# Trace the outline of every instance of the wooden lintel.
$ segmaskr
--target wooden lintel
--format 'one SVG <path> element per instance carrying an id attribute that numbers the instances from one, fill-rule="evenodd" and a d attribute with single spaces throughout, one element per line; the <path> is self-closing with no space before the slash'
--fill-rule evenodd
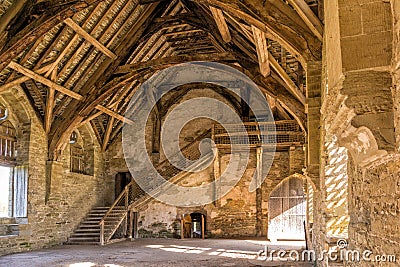
<path id="1" fill-rule="evenodd" d="M 74 30 L 77 34 L 81 36 L 94 46 L 99 50 L 110 58 L 115 60 L 117 57 L 115 54 L 93 37 L 77 24 L 70 18 L 68 18 L 64 21 L 66 25 L 67 25 Z"/>
<path id="2" fill-rule="evenodd" d="M 266 37 L 265 32 L 252 25 L 252 30 L 255 44 L 257 52 L 258 60 L 260 68 L 260 73 L 265 77 L 269 76 L 270 74 L 270 67 L 268 49 Z"/>
<path id="3" fill-rule="evenodd" d="M 224 41 L 224 42 L 228 43 L 232 40 L 230 32 L 222 10 L 214 7 L 210 6 L 210 9 L 218 28 Z"/>

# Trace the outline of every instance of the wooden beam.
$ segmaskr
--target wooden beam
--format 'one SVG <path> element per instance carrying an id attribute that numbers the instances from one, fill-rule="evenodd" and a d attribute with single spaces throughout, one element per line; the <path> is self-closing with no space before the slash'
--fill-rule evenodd
<path id="1" fill-rule="evenodd" d="M 291 120 L 292 119 L 287 112 L 281 105 L 279 102 L 276 105 L 277 110 L 278 110 L 283 117 L 283 118 L 287 120 Z"/>
<path id="2" fill-rule="evenodd" d="M 320 20 L 319 19 L 313 12 L 308 5 L 304 0 L 288 0 L 289 4 L 295 9 L 298 14 L 303 20 L 310 29 L 321 42 L 323 41 L 323 26 Z"/>
<path id="3" fill-rule="evenodd" d="M 23 8 L 27 1 L 28 0 L 19 0 L 12 2 L 12 3 L 10 7 L 6 9 L 6 11 L 0 18 L 0 34 L 6 30 L 8 25 L 14 18 Z"/>
<path id="4" fill-rule="evenodd" d="M 210 6 L 210 9 L 218 28 L 224 41 L 224 42 L 228 43 L 232 40 L 230 32 L 222 10 L 214 7 Z"/>
<path id="5" fill-rule="evenodd" d="M 22 52 L 26 49 L 26 47 L 48 32 L 52 28 L 67 18 L 72 16 L 82 10 L 101 1 L 102 0 L 87 0 L 85 1 L 71 1 L 62 6 L 58 6 L 56 11 L 53 10 L 52 13 L 46 12 L 36 19 L 17 34 L 13 37 L 12 37 L 10 41 L 6 43 L 7 50 L 3 50 L 0 55 L 0 72 L 16 57 Z"/>
<path id="6" fill-rule="evenodd" d="M 187 62 L 196 61 L 215 61 L 213 62 L 222 61 L 236 61 L 235 57 L 228 53 L 215 53 L 211 54 L 201 54 L 181 56 L 174 56 L 162 58 L 158 58 L 153 60 L 150 60 L 133 64 L 119 66 L 115 73 L 118 74 L 125 73 L 136 72 L 142 69 L 151 68 L 158 66 L 170 66 Z"/>
<path id="7" fill-rule="evenodd" d="M 115 88 L 111 85 L 105 86 L 107 81 L 121 63 L 123 59 L 130 55 L 133 46 L 141 37 L 151 23 L 153 19 L 156 15 L 155 10 L 159 4 L 151 4 L 142 8 L 135 4 L 134 10 L 140 14 L 135 23 L 128 27 L 128 33 L 121 31 L 127 27 L 121 27 L 111 40 L 107 44 L 111 43 L 117 38 L 122 38 L 113 50 L 118 57 L 115 61 L 107 57 L 105 60 L 98 59 L 92 64 L 98 63 L 99 67 L 91 74 L 91 78 L 85 82 L 83 86 L 79 87 L 81 93 L 87 96 L 84 104 L 74 102 L 69 104 L 66 114 L 67 118 L 63 120 L 58 119 L 52 126 L 49 136 L 49 158 L 56 159 L 59 157 L 59 152 L 66 141 L 69 135 L 84 119 L 90 115 L 97 105 L 101 104 L 104 100 L 114 92 Z M 125 20 L 124 25 L 130 25 Z"/>
<path id="8" fill-rule="evenodd" d="M 260 73 L 265 77 L 269 76 L 271 71 L 270 72 L 268 48 L 266 38 L 265 32 L 252 25 L 252 29 L 254 40 L 256 47 L 259 65 L 260 69 Z"/>
<path id="9" fill-rule="evenodd" d="M 134 125 L 134 122 L 131 120 L 103 106 L 99 105 L 97 105 L 96 108 L 97 109 L 108 115 L 124 122 L 128 124 Z"/>
<path id="10" fill-rule="evenodd" d="M 222 10 L 245 22 L 250 25 L 254 25 L 266 33 L 268 38 L 277 41 L 282 45 L 306 67 L 307 58 L 313 58 L 314 56 L 310 51 L 310 46 L 308 46 L 301 40 L 302 36 L 300 34 L 296 33 L 291 30 L 283 29 L 283 27 L 290 28 L 286 25 L 275 24 L 270 21 L 263 20 L 250 14 L 244 10 L 242 0 L 192 0 L 195 2 L 213 6 Z M 297 13 L 285 3 L 279 0 L 272 1 L 274 5 L 280 4 L 279 9 L 282 9 L 286 17 L 293 11 L 297 16 Z M 259 11 L 264 18 L 271 17 L 275 19 L 281 14 L 279 13 L 272 13 L 270 8 L 260 8 Z M 251 5 L 254 9 L 263 5 L 263 1 L 256 0 L 251 1 Z M 299 17 L 290 17 L 290 20 L 297 25 L 297 20 L 303 20 Z"/>
<path id="11" fill-rule="evenodd" d="M 106 150 L 113 127 L 114 121 L 114 117 L 110 117 L 104 137 L 102 145 L 102 151 L 104 152 Z"/>
<path id="12" fill-rule="evenodd" d="M 286 88 L 288 88 L 289 92 L 293 95 L 304 105 L 306 101 L 305 97 L 304 95 L 296 85 L 290 78 L 288 74 L 286 72 L 282 67 L 275 59 L 270 53 L 269 55 L 270 63 L 272 67 L 282 79 L 286 85 Z"/>
<path id="13" fill-rule="evenodd" d="M 12 61 L 11 63 L 10 61 L 9 67 L 32 79 L 33 79 L 49 87 L 51 87 L 58 91 L 71 97 L 77 100 L 81 101 L 83 98 L 81 95 L 53 82 L 46 78 L 22 66 L 17 63 Z"/>
<path id="14" fill-rule="evenodd" d="M 10 62 L 9 67 L 43 84 L 56 90 L 77 100 L 81 101 L 85 98 L 83 96 L 75 92 L 55 83 L 40 75 L 22 66 L 15 62 Z M 125 122 L 129 124 L 133 124 L 134 122 L 111 110 L 103 106 L 97 104 L 96 108 L 104 113 L 108 114 L 108 115 Z"/>
<path id="15" fill-rule="evenodd" d="M 6 91 L 7 90 L 18 85 L 27 81 L 31 79 L 31 78 L 27 76 L 23 76 L 1 86 L 0 87 L 0 92 Z M 37 70 L 37 73 L 40 74 L 46 73 L 51 67 L 51 64 Z"/>
<path id="16" fill-rule="evenodd" d="M 55 89 L 51 87 L 48 88 L 46 103 L 45 116 L 44 122 L 44 126 L 46 134 L 48 134 L 50 130 L 52 121 L 54 107 L 54 103 Z M 57 74 L 56 70 L 53 70 L 51 79 L 54 83 L 55 82 L 57 75 Z"/>
<path id="17" fill-rule="evenodd" d="M 55 89 L 54 89 L 50 87 L 48 89 L 47 95 L 46 106 L 45 115 L 44 126 L 46 134 L 49 133 L 51 127 L 52 115 L 53 117 L 54 101 Z"/>
<path id="18" fill-rule="evenodd" d="M 167 1 L 165 0 L 139 0 L 139 4 L 141 5 L 153 3 L 158 2 Z"/>
<path id="19" fill-rule="evenodd" d="M 172 32 L 163 34 L 163 36 L 167 37 L 172 36 L 183 34 L 187 34 L 201 32 L 203 31 L 199 29 L 191 29 L 189 30 L 176 31 Z"/>
<path id="20" fill-rule="evenodd" d="M 93 37 L 77 24 L 70 18 L 67 18 L 64 22 L 78 34 L 85 39 L 99 50 L 110 58 L 115 60 L 117 57 L 115 54 Z"/>
<path id="21" fill-rule="evenodd" d="M 56 60 L 53 62 L 51 67 L 48 71 L 44 76 L 44 77 L 48 77 L 57 66 L 59 63 L 63 58 L 69 51 L 69 49 L 73 46 L 76 41 L 78 41 L 78 35 L 75 35 L 73 38 L 62 51 L 58 56 Z"/>

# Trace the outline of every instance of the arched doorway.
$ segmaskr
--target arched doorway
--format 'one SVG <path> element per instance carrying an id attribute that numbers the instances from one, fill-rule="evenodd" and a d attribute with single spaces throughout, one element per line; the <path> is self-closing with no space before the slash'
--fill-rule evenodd
<path id="1" fill-rule="evenodd" d="M 304 227 L 306 220 L 307 199 L 304 190 L 304 179 L 297 177 L 290 177 L 278 185 L 271 193 L 269 199 L 269 211 L 268 234 L 268 238 L 271 240 L 305 240 L 305 232 Z"/>

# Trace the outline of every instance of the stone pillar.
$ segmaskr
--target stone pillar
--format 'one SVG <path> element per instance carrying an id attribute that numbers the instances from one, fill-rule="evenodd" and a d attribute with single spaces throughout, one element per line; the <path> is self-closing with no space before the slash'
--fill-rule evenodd
<path id="1" fill-rule="evenodd" d="M 376 219 L 382 220 L 382 215 L 379 209 L 374 208 L 375 204 L 390 198 L 381 198 L 389 192 L 384 190 L 376 194 L 372 193 L 383 187 L 377 186 L 384 176 L 387 163 L 391 161 L 389 155 L 394 156 L 396 143 L 395 139 L 394 106 L 393 95 L 397 95 L 393 90 L 393 56 L 395 48 L 393 44 L 393 36 L 399 37 L 393 34 L 393 22 L 392 10 L 396 10 L 396 1 L 382 1 L 334 0 L 325 2 L 325 50 L 324 61 L 326 68 L 326 78 L 322 111 L 323 117 L 323 141 L 327 143 L 334 138 L 338 138 L 338 146 L 347 148 L 349 152 L 348 168 L 349 184 L 348 200 L 350 217 L 349 232 L 349 248 L 361 251 L 368 249 L 373 250 L 374 254 L 380 254 L 375 248 L 383 246 L 379 240 L 387 240 L 383 243 L 389 244 L 398 237 L 384 232 L 385 226 L 374 232 L 370 225 Z M 348 266 L 370 266 L 369 263 L 362 262 Z M 327 212 L 325 204 L 318 207 L 322 213 Z M 325 189 L 320 193 L 323 200 L 327 198 Z M 330 177 L 320 177 L 323 182 Z M 325 159 L 328 168 L 329 157 Z"/>
<path id="2" fill-rule="evenodd" d="M 312 233 L 312 241 L 314 249 L 318 252 L 323 249 L 325 249 L 323 244 L 320 243 L 324 240 L 325 231 L 324 230 L 324 223 L 321 221 L 323 212 L 321 208 L 322 204 L 321 202 L 322 198 L 320 188 L 321 183 L 320 178 L 320 153 L 321 141 L 320 137 L 321 125 L 321 119 L 320 108 L 321 110 L 322 65 L 320 61 L 307 62 L 307 107 L 306 105 L 308 134 L 307 139 L 307 157 L 306 161 L 307 167 L 307 174 L 316 187 L 316 190 L 313 195 L 314 217 L 314 221 Z"/>
<path id="3" fill-rule="evenodd" d="M 307 151 L 307 172 L 311 179 L 318 188 L 319 181 L 320 161 L 320 132 L 321 126 L 320 122 L 321 116 L 320 117 L 321 101 L 321 87 L 322 83 L 321 78 L 322 70 L 322 66 L 320 61 L 313 62 L 307 62 L 307 126 L 308 130 Z"/>
<path id="4" fill-rule="evenodd" d="M 370 1 L 367 3 L 362 3 L 354 1 L 339 1 L 340 42 L 342 57 L 342 70 L 344 78 L 341 94 L 347 96 L 346 106 L 354 111 L 356 115 L 351 122 L 351 126 L 357 129 L 361 127 L 365 127 L 369 129 L 376 140 L 377 144 L 379 150 L 393 151 L 395 146 L 393 102 L 391 89 L 393 82 L 392 83 L 391 64 L 393 47 L 392 42 L 393 40 L 391 6 L 389 1 Z"/>

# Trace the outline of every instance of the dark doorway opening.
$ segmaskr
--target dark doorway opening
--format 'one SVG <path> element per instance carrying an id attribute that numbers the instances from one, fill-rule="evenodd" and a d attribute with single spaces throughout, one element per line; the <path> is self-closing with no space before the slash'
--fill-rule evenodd
<path id="1" fill-rule="evenodd" d="M 125 188 L 132 180 L 132 175 L 128 172 L 121 172 L 117 174 L 115 180 L 115 199 L 123 192 Z"/>
<path id="2" fill-rule="evenodd" d="M 183 216 L 182 222 L 182 230 L 183 234 L 182 238 L 200 238 L 204 239 L 205 237 L 206 223 L 205 216 L 201 213 L 190 213 L 192 214 L 187 214 Z"/>

